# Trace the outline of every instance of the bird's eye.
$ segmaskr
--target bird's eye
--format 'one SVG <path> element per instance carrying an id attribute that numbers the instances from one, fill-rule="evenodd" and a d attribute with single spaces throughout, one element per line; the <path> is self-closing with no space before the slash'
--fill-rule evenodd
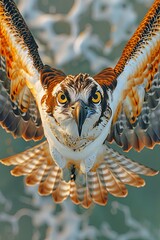
<path id="1" fill-rule="evenodd" d="M 65 104 L 68 100 L 66 96 L 63 92 L 59 92 L 57 96 L 57 99 L 60 104 Z"/>
<path id="2" fill-rule="evenodd" d="M 92 96 L 92 102 L 96 104 L 100 102 L 101 100 L 101 93 L 98 91 L 96 91 Z"/>

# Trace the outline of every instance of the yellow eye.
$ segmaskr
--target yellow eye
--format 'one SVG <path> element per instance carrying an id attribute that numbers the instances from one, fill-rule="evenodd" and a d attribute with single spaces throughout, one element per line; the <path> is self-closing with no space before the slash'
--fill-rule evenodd
<path id="1" fill-rule="evenodd" d="M 57 99 L 60 104 L 64 104 L 68 101 L 66 96 L 63 92 L 59 92 L 57 96 Z"/>
<path id="2" fill-rule="evenodd" d="M 92 102 L 96 104 L 100 102 L 101 100 L 101 95 L 99 91 L 98 91 L 94 93 L 92 97 Z"/>

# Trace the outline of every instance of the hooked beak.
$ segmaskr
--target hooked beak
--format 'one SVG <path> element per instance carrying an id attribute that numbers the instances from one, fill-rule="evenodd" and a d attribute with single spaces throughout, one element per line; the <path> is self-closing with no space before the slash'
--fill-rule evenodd
<path id="1" fill-rule="evenodd" d="M 78 128 L 78 131 L 80 137 L 82 132 L 82 127 L 86 118 L 87 117 L 89 108 L 88 107 L 84 102 L 79 100 L 79 101 L 76 102 L 73 107 L 74 110 L 73 115 L 77 124 Z"/>

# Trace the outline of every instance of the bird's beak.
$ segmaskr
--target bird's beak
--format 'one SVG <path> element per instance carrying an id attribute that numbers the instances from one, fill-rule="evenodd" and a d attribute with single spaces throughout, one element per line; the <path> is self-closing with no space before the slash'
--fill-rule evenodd
<path id="1" fill-rule="evenodd" d="M 81 137 L 82 127 L 86 118 L 88 114 L 88 107 L 84 102 L 79 100 L 79 101 L 76 102 L 73 107 L 74 111 L 73 110 L 73 115 L 77 124 L 78 128 L 79 137 L 80 135 Z"/>

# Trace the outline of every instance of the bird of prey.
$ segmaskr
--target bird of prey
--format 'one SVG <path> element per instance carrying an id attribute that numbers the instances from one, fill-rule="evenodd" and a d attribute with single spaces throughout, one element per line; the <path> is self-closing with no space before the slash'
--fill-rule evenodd
<path id="1" fill-rule="evenodd" d="M 73 202 L 87 208 L 93 203 L 103 205 L 107 204 L 108 193 L 118 197 L 125 197 L 127 193 L 126 185 L 141 187 L 145 182 L 139 175 L 155 176 L 158 172 L 131 160 L 112 149 L 111 143 L 115 141 L 124 151 L 128 151 L 132 148 L 139 152 L 145 147 L 152 149 L 156 144 L 160 144 L 160 0 L 155 0 L 152 6 L 131 38 L 126 45 L 118 62 L 114 68 L 107 67 L 93 77 L 86 73 L 80 73 L 76 75 L 67 75 L 62 71 L 44 64 L 39 56 L 38 47 L 19 11 L 12 0 L 0 0 L 0 125 L 15 137 L 21 137 L 26 140 L 40 140 L 45 137 L 43 142 L 19 154 L 2 159 L 1 163 L 15 166 L 11 173 L 15 176 L 26 175 L 26 185 L 38 184 L 38 190 L 41 195 L 52 195 L 55 202 L 59 203 L 63 201 L 69 196 Z"/>

